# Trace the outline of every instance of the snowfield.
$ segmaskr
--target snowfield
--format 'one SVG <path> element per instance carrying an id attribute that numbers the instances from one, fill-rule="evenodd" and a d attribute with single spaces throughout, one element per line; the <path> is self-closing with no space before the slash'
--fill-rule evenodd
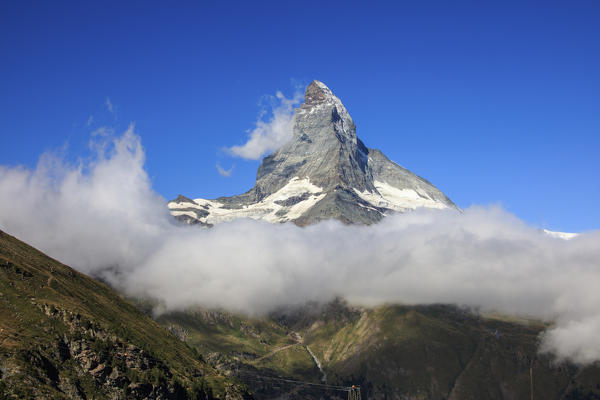
<path id="1" fill-rule="evenodd" d="M 283 187 L 276 192 L 259 202 L 236 209 L 224 208 L 224 204 L 214 200 L 194 199 L 194 203 L 173 201 L 168 204 L 171 214 L 175 216 L 186 215 L 205 223 L 214 224 L 225 222 L 240 218 L 262 219 L 272 223 L 289 221 L 297 219 L 305 212 L 312 207 L 326 195 L 321 188 L 311 183 L 308 178 L 301 179 L 295 176 Z M 286 206 L 279 203 L 295 197 L 306 198 L 290 206 Z M 197 209 L 203 212 L 208 212 L 207 216 L 198 218 L 196 213 L 189 209 Z"/>

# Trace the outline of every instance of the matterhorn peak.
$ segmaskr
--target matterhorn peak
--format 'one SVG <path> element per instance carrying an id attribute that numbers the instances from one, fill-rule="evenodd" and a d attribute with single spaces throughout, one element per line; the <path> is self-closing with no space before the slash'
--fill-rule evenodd
<path id="1" fill-rule="evenodd" d="M 246 193 L 230 197 L 221 197 L 213 200 L 201 199 L 190 200 L 182 195 L 167 205 L 175 217 L 187 223 L 209 225 L 239 218 L 249 218 L 277 222 L 291 221 L 301 226 L 326 219 L 334 218 L 347 223 L 371 224 L 392 213 L 410 211 L 420 207 L 441 209 L 456 207 L 444 194 L 427 181 L 388 159 L 382 152 L 367 148 L 357 136 L 355 124 L 339 98 L 322 82 L 315 80 L 306 88 L 305 101 L 295 112 L 292 139 L 274 153 L 264 158 L 258 169 L 255 186 Z"/>

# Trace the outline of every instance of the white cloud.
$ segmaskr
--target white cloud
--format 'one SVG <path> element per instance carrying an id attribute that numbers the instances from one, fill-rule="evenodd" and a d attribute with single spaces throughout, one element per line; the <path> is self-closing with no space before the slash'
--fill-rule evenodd
<path id="1" fill-rule="evenodd" d="M 114 134 L 114 130 L 111 128 L 106 126 L 102 126 L 91 132 L 91 134 L 92 138 L 96 136 L 100 136 L 105 138 L 109 136 Z"/>
<path id="2" fill-rule="evenodd" d="M 228 169 L 227 170 L 222 167 L 221 166 L 221 165 L 217 163 L 216 166 L 217 169 L 219 174 L 224 177 L 230 177 L 234 169 L 235 165 L 232 165 L 232 167 Z"/>
<path id="3" fill-rule="evenodd" d="M 109 97 L 106 97 L 105 106 L 106 104 L 107 110 L 111 113 L 113 113 L 114 109 L 113 103 L 111 101 Z"/>
<path id="4" fill-rule="evenodd" d="M 90 126 L 93 123 L 94 117 L 95 116 L 91 115 L 88 118 L 87 123 L 86 121 L 86 126 Z"/>
<path id="5" fill-rule="evenodd" d="M 247 159 L 259 159 L 266 154 L 275 151 L 291 139 L 293 132 L 293 127 L 294 107 L 300 103 L 303 97 L 301 91 L 296 91 L 294 97 L 290 99 L 286 98 L 281 92 L 277 92 L 275 97 L 271 97 L 272 103 L 270 107 L 271 111 L 270 118 L 266 121 L 263 120 L 264 115 L 269 114 L 267 109 L 263 111 L 257 121 L 255 128 L 248 133 L 248 138 L 245 144 L 231 147 L 226 149 L 231 155 Z"/>
<path id="6" fill-rule="evenodd" d="M 237 221 L 206 229 L 176 225 L 167 211 L 165 200 L 153 191 L 144 166 L 144 150 L 132 126 L 120 137 L 94 137 L 104 143 L 93 162 L 83 165 L 69 165 L 53 154 L 43 155 L 35 169 L 0 167 L 0 228 L 86 273 L 103 276 L 130 294 L 147 295 L 163 300 L 168 309 L 180 309 L 194 304 L 260 313 L 280 306 L 301 304 L 310 300 L 327 301 L 340 294 L 355 304 L 373 305 L 386 302 L 419 303 L 449 303 L 554 321 L 543 337 L 542 350 L 551 351 L 560 357 L 584 363 L 600 360 L 600 293 L 600 232 L 587 233 L 568 241 L 550 237 L 497 207 L 471 207 L 462 214 L 449 211 L 419 211 L 408 214 L 388 217 L 375 226 L 347 226 L 332 220 L 302 229 L 290 224 L 271 224 L 254 221 Z"/>

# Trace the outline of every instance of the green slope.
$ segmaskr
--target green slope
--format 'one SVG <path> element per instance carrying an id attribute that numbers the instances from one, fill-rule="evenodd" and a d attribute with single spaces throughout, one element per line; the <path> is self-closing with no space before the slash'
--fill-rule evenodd
<path id="1" fill-rule="evenodd" d="M 287 327 L 269 318 L 251 318 L 223 311 L 210 311 L 198 308 L 185 311 L 165 314 L 158 317 L 157 321 L 168 329 L 183 334 L 187 343 L 198 350 L 200 354 L 217 368 L 226 371 L 241 370 L 259 371 L 263 375 L 284 377 L 301 380 L 318 381 L 320 374 L 304 345 L 301 336 Z"/>
<path id="2" fill-rule="evenodd" d="M 449 306 L 420 306 L 412 307 L 387 305 L 371 309 L 357 310 L 351 320 L 337 318 L 333 315 L 325 315 L 315 321 L 305 332 L 306 341 L 321 360 L 332 383 L 360 383 L 366 398 L 402 399 L 406 397 L 416 399 L 531 399 L 532 372 L 534 399 L 584 398 L 589 399 L 600 398 L 600 367 L 579 368 L 565 363 L 555 364 L 549 356 L 537 354 L 539 335 L 545 326 L 537 322 L 518 323 L 496 318 L 486 318 Z"/>
<path id="3" fill-rule="evenodd" d="M 546 326 L 538 322 L 479 315 L 450 306 L 410 306 L 388 305 L 372 308 L 351 308 L 338 300 L 317 311 L 312 307 L 263 318 L 247 318 L 226 313 L 200 311 L 163 315 L 157 320 L 167 326 L 185 330 L 188 342 L 209 358 L 213 355 L 217 367 L 240 375 L 255 392 L 258 399 L 286 398 L 295 399 L 344 398 L 341 394 L 325 390 L 307 391 L 297 385 L 278 384 L 255 376 L 276 376 L 318 383 L 321 376 L 305 347 L 309 347 L 321 362 L 327 374 L 327 384 L 347 386 L 354 384 L 361 385 L 363 399 L 530 399 L 532 382 L 534 399 L 600 399 L 600 370 L 598 366 L 579 367 L 566 363 L 553 363 L 549 355 L 538 355 L 539 335 Z"/>
<path id="4" fill-rule="evenodd" d="M 212 398 L 247 399 L 244 388 L 227 378 L 206 363 L 195 350 L 188 346 L 106 286 L 58 262 L 0 230 L 0 398 Z"/>
<path id="5" fill-rule="evenodd" d="M 197 349 L 207 361 L 217 369 L 231 375 L 237 376 L 249 386 L 258 399 L 282 398 L 289 399 L 319 399 L 322 391 L 308 389 L 300 385 L 287 383 L 269 378 L 282 378 L 306 382 L 319 383 L 321 375 L 306 347 L 300 334 L 276 319 L 270 318 L 248 317 L 224 311 L 212 311 L 200 308 L 194 308 L 181 312 L 175 312 L 161 315 L 156 320 L 167 328 L 177 333 L 189 344 Z"/>

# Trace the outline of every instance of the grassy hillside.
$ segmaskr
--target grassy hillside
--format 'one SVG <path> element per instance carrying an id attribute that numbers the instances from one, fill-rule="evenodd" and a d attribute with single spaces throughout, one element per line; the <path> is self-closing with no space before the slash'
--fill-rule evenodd
<path id="1" fill-rule="evenodd" d="M 518 323 L 497 318 L 484 318 L 454 307 L 442 306 L 419 306 L 413 307 L 389 305 L 370 309 L 357 310 L 351 320 L 326 313 L 305 329 L 305 341 L 322 361 L 332 384 L 359 383 L 362 387 L 365 398 L 399 399 L 408 397 L 415 399 L 530 399 L 532 381 L 534 399 L 600 399 L 600 367 L 580 368 L 567 364 L 554 364 L 550 357 L 537 353 L 539 334 L 545 327 L 537 322 Z"/>
<path id="2" fill-rule="evenodd" d="M 270 318 L 250 318 L 222 311 L 210 311 L 198 308 L 158 316 L 157 321 L 170 330 L 176 333 L 190 345 L 197 349 L 200 354 L 217 369 L 231 375 L 238 376 L 248 384 L 258 398 L 272 398 L 283 393 L 294 392 L 298 399 L 314 398 L 304 390 L 298 390 L 297 385 L 285 386 L 280 391 L 281 382 L 266 379 L 261 377 L 277 377 L 310 382 L 320 382 L 320 373 L 304 344 L 301 336 L 287 327 Z"/>
<path id="3" fill-rule="evenodd" d="M 239 399 L 249 397 L 241 386 L 228 379 L 206 363 L 198 353 L 106 286 L 58 262 L 0 230 L 0 398 L 218 398 Z"/>
<path id="4" fill-rule="evenodd" d="M 238 374 L 256 393 L 257 399 L 286 398 L 299 399 L 344 398 L 342 394 L 325 390 L 306 391 L 301 385 L 280 383 L 256 376 L 276 376 L 319 383 L 321 375 L 306 350 L 307 345 L 320 361 L 327 375 L 327 384 L 346 386 L 354 384 L 361 386 L 363 399 L 530 399 L 532 382 L 534 399 L 600 399 L 600 368 L 593 366 L 582 368 L 567 363 L 555 364 L 549 356 L 538 354 L 539 335 L 546 326 L 538 322 L 479 315 L 450 306 L 410 306 L 388 305 L 369 309 L 348 307 L 340 300 L 317 310 L 313 307 L 258 319 L 246 318 L 225 313 L 201 311 L 163 315 L 157 320 L 167 326 L 185 331 L 187 341 L 210 359 L 212 353 L 216 367 Z"/>

